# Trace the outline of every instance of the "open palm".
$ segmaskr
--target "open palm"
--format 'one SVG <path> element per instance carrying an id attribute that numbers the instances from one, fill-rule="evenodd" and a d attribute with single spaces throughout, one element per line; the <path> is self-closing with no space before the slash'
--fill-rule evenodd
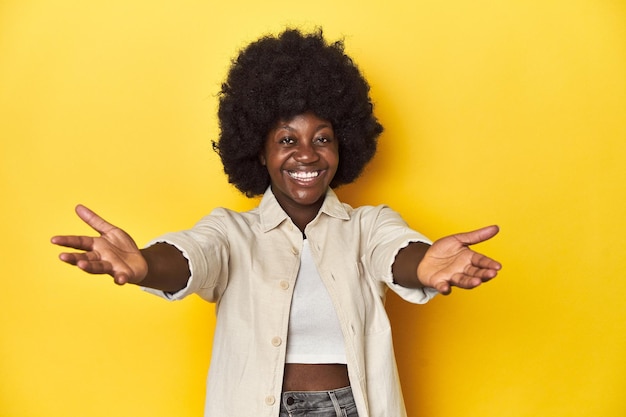
<path id="1" fill-rule="evenodd" d="M 134 241 L 125 231 L 109 223 L 85 206 L 79 205 L 75 208 L 77 215 L 86 223 L 96 231 L 100 233 L 98 237 L 69 235 L 65 236 L 56 236 L 51 239 L 52 243 L 62 246 L 79 250 L 85 252 L 65 252 L 60 254 L 60 259 L 65 262 L 76 266 L 82 270 L 94 274 L 107 274 L 112 276 L 117 284 L 132 283 L 136 284 L 142 281 L 147 275 L 147 263 Z"/>
<path id="2" fill-rule="evenodd" d="M 452 286 L 467 289 L 473 288 L 495 277 L 501 268 L 500 263 L 469 248 L 469 246 L 489 239 L 496 235 L 500 229 L 496 226 L 490 226 L 470 232 L 457 234 L 445 237 L 434 242 L 432 246 L 428 249 L 418 267 L 418 278 L 423 285 L 437 289 L 442 294 L 449 294 Z"/>

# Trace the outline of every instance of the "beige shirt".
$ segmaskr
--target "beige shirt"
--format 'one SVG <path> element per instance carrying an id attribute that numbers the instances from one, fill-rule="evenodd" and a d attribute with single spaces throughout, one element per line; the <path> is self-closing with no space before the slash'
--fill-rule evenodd
<path id="1" fill-rule="evenodd" d="M 217 319 L 207 386 L 205 417 L 263 416 L 277 417 L 279 412 L 291 299 L 300 261 L 304 237 L 278 203 L 269 189 L 256 209 L 241 213 L 222 208 L 216 209 L 197 223 L 191 230 L 167 234 L 150 243 L 167 242 L 176 246 L 189 260 L 191 277 L 186 288 L 173 295 L 153 290 L 147 290 L 174 301 L 194 293 L 211 302 L 216 302 Z M 397 213 L 385 206 L 366 206 L 354 208 L 340 202 L 333 191 L 329 190 L 319 214 L 305 229 L 316 266 L 336 309 L 345 341 L 349 377 L 360 417 L 400 417 L 406 415 L 393 350 L 390 324 L 384 307 L 385 289 L 390 288 L 412 303 L 425 303 L 437 293 L 434 289 L 407 289 L 393 283 L 391 266 L 399 249 L 414 241 L 429 242 L 425 237 L 409 228 Z"/>

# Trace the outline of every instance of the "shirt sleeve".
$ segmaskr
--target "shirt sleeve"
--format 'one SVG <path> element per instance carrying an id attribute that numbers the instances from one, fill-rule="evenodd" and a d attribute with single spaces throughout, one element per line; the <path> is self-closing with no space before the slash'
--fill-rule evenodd
<path id="1" fill-rule="evenodd" d="M 369 232 L 368 240 L 369 254 L 366 258 L 368 263 L 367 268 L 374 274 L 373 278 L 382 281 L 402 298 L 409 302 L 420 304 L 426 303 L 438 293 L 436 289 L 427 287 L 421 288 L 409 288 L 396 284 L 393 279 L 392 266 L 399 251 L 413 242 L 433 243 L 427 237 L 409 227 L 399 214 L 386 206 L 378 206 L 374 212 L 375 220 Z"/>
<path id="2" fill-rule="evenodd" d="M 165 234 L 150 241 L 146 246 L 150 246 L 162 242 L 175 246 L 189 262 L 190 277 L 185 288 L 173 293 L 150 288 L 142 288 L 148 292 L 172 301 L 182 299 L 194 293 L 206 300 L 212 302 L 218 301 L 226 286 L 228 277 L 228 239 L 219 215 L 215 211 L 210 215 L 205 217 L 190 230 Z"/>

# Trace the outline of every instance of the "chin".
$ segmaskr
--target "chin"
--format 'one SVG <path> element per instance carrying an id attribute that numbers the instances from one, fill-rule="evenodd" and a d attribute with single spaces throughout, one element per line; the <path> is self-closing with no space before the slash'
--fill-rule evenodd
<path id="1" fill-rule="evenodd" d="M 299 192 L 294 194 L 293 199 L 295 201 L 299 204 L 304 205 L 312 205 L 317 203 L 321 199 L 325 196 L 326 192 L 324 189 L 324 192 L 317 192 L 313 193 L 309 192 Z"/>

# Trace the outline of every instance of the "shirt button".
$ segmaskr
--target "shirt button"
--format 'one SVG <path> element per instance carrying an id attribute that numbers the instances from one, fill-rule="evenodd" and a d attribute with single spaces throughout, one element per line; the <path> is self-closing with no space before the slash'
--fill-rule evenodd
<path id="1" fill-rule="evenodd" d="M 273 337 L 271 341 L 272 345 L 276 347 L 280 346 L 282 342 L 282 340 L 281 338 L 276 336 L 277 337 Z"/>
<path id="2" fill-rule="evenodd" d="M 281 280 L 279 284 L 281 289 L 285 290 L 289 289 L 289 282 L 285 280 Z"/>
<path id="3" fill-rule="evenodd" d="M 275 397 L 271 395 L 265 398 L 265 402 L 266 404 L 271 406 L 272 405 L 275 403 Z"/>

